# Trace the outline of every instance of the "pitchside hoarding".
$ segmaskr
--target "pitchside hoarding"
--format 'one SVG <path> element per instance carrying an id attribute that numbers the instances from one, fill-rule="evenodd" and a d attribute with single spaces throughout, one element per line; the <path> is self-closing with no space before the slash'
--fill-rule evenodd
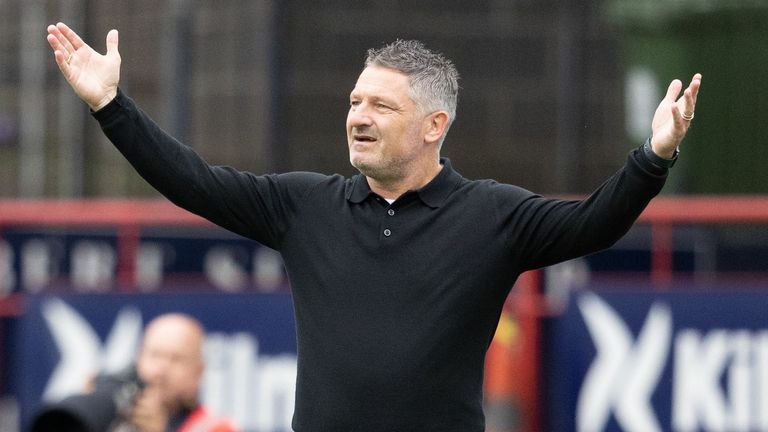
<path id="1" fill-rule="evenodd" d="M 131 286 L 119 286 L 120 256 L 118 230 L 111 228 L 5 227 L 0 233 L 0 298 L 13 292 L 39 293 L 48 292 L 74 292 L 83 293 L 114 292 L 127 289 L 143 292 L 176 291 L 208 291 L 241 292 L 250 291 L 267 292 L 288 291 L 288 282 L 280 255 L 273 250 L 257 243 L 215 227 L 181 227 L 146 228 L 141 231 L 135 250 L 127 258 L 132 260 Z"/>
<path id="2" fill-rule="evenodd" d="M 203 401 L 216 412 L 232 419 L 245 430 L 263 432 L 289 431 L 294 405 L 296 358 L 294 323 L 290 296 L 286 294 L 175 294 L 127 295 L 111 294 L 52 296 L 28 296 L 24 318 L 17 320 L 5 344 L 13 372 L 9 384 L 19 407 L 22 430 L 43 401 L 56 401 L 81 390 L 94 373 L 120 371 L 132 364 L 145 324 L 159 314 L 171 311 L 185 312 L 199 319 L 207 329 L 205 348 L 206 369 L 201 397 Z"/>
<path id="3" fill-rule="evenodd" d="M 768 287 L 760 286 L 753 289 L 741 286 L 700 289 L 673 286 L 663 292 L 630 287 L 574 292 L 563 315 L 551 320 L 546 331 L 546 362 L 544 372 L 547 393 L 545 414 L 546 430 L 589 432 L 605 431 L 744 432 L 768 432 Z"/>

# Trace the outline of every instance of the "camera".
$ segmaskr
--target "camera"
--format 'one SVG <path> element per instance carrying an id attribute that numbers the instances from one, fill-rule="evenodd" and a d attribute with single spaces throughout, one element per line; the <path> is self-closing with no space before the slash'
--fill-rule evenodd
<path id="1" fill-rule="evenodd" d="M 78 394 L 67 397 L 58 402 L 43 406 L 31 421 L 30 432 L 107 432 L 117 423 L 128 415 L 138 394 L 144 387 L 134 367 L 123 372 L 115 374 L 104 374 L 96 377 L 93 391 L 89 393 Z"/>

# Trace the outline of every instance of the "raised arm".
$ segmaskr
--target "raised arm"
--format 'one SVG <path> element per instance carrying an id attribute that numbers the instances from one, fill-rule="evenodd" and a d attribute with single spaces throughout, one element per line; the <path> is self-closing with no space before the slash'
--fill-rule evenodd
<path id="1" fill-rule="evenodd" d="M 523 227 L 510 233 L 510 244 L 515 244 L 522 253 L 522 262 L 526 263 L 526 269 L 537 268 L 598 251 L 611 246 L 627 232 L 652 198 L 659 193 L 666 179 L 668 170 L 647 157 L 647 153 L 635 148 L 630 154 L 624 167 L 606 181 L 584 201 L 550 200 L 535 196 L 527 199 L 513 215 L 510 226 Z M 685 91 L 680 80 L 672 81 L 664 98 L 657 108 L 652 123 L 652 151 L 660 158 L 671 159 L 687 132 L 693 119 L 697 96 L 701 83 L 701 74 L 695 74 Z"/>
<path id="2" fill-rule="evenodd" d="M 119 79 L 121 59 L 118 50 L 118 31 L 113 29 L 109 31 L 106 38 L 107 55 L 101 55 L 84 42 L 77 34 L 64 23 L 48 26 L 47 40 L 53 50 L 56 62 L 64 77 L 79 97 L 88 104 L 93 111 L 97 111 L 105 106 L 116 96 Z"/>

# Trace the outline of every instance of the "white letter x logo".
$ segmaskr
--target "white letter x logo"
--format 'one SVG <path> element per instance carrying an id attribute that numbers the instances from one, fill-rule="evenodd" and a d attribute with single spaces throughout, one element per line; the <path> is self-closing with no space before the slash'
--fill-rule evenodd
<path id="1" fill-rule="evenodd" d="M 114 372 L 128 366 L 131 362 L 139 342 L 142 329 L 142 320 L 139 310 L 132 308 L 124 308 L 119 313 L 106 342 L 103 346 L 94 329 L 76 310 L 58 298 L 51 298 L 42 305 L 42 314 L 61 355 L 60 361 L 50 377 L 42 399 L 52 401 L 82 390 L 87 380 L 100 371 Z"/>
<path id="2" fill-rule="evenodd" d="M 650 400 L 664 366 L 669 351 L 672 327 L 670 310 L 665 306 L 656 303 L 651 307 L 636 344 L 632 347 L 632 334 L 619 315 L 595 294 L 586 293 L 577 300 L 580 310 L 597 350 L 597 356 L 586 375 L 577 402 L 576 424 L 579 432 L 602 432 L 612 409 L 617 420 L 624 430 L 632 432 L 653 432 L 662 430 L 651 407 Z"/>

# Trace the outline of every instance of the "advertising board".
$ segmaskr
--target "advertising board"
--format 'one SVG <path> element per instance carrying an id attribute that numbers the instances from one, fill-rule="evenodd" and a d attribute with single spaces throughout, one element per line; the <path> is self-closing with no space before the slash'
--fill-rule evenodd
<path id="1" fill-rule="evenodd" d="M 289 431 L 294 402 L 296 367 L 296 344 L 291 298 L 286 294 L 228 294 L 197 293 L 193 294 L 76 294 L 56 296 L 28 296 L 24 318 L 15 321 L 5 341 L 12 373 L 8 385 L 18 404 L 22 430 L 43 403 L 56 401 L 81 391 L 95 374 L 121 371 L 133 363 L 145 323 L 164 312 L 184 312 L 200 320 L 206 329 L 205 354 L 206 367 L 201 394 L 202 401 L 218 414 L 229 417 L 245 430 L 264 432 Z"/>
<path id="2" fill-rule="evenodd" d="M 687 432 L 705 431 L 768 432 L 768 287 L 741 287 L 701 288 L 676 286 L 664 291 L 656 291 L 641 287 L 627 287 L 574 292 L 564 313 L 549 322 L 545 336 L 547 361 L 545 365 L 547 404 L 545 417 L 548 421 L 547 430 L 589 432 L 604 431 L 664 431 Z"/>

